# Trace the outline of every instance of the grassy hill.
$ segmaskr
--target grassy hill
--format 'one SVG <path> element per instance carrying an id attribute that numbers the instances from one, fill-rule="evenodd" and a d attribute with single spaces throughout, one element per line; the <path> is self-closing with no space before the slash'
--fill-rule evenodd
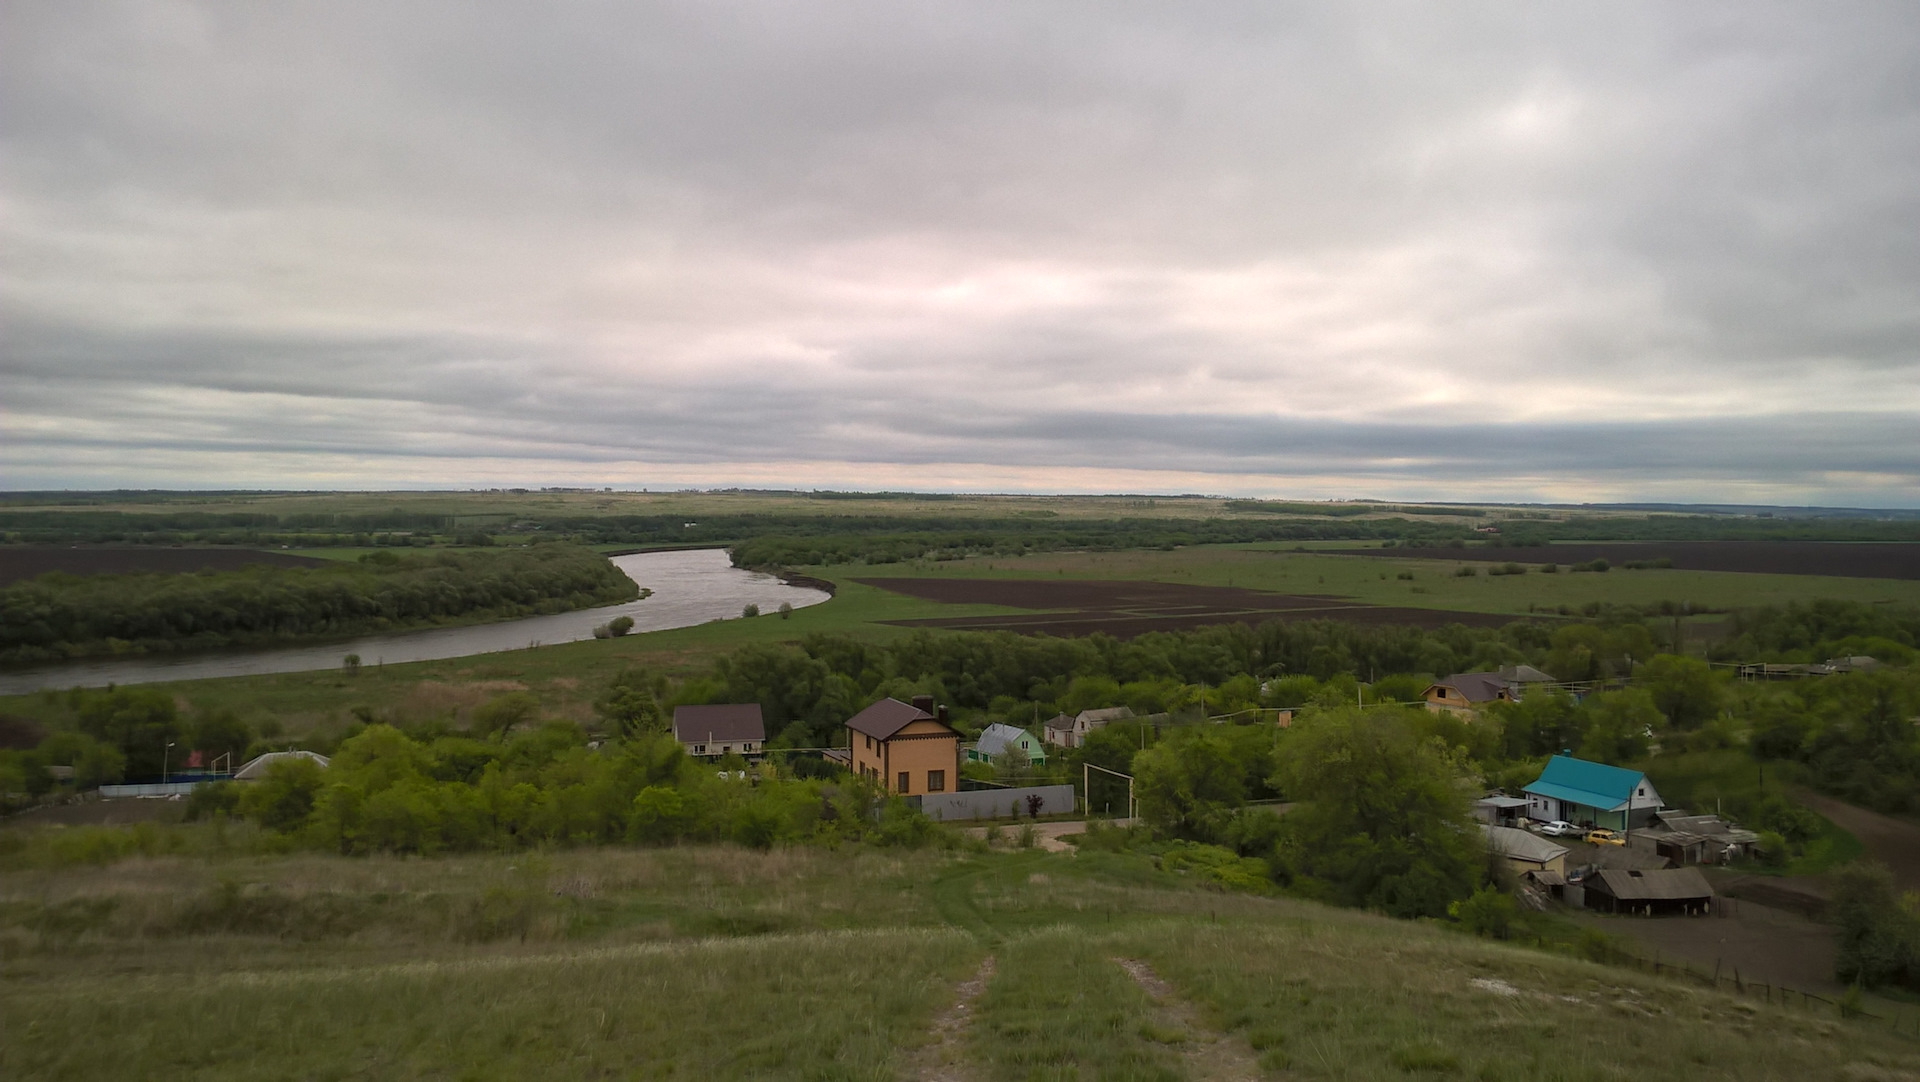
<path id="1" fill-rule="evenodd" d="M 1761 1000 L 1424 926 L 1291 901 L 1203 891 L 1135 854 L 838 850 L 612 849 L 422 860 L 253 855 L 243 828 L 206 826 L 177 836 L 208 855 L 149 856 L 107 865 L 72 864 L 85 832 L 15 833 L 0 857 L 0 1076 L 12 1078 L 214 1078 L 461 1077 L 1156 1079 L 1231 1077 L 1356 1079 L 1920 1078 L 1920 1043 L 1886 1023 Z"/>

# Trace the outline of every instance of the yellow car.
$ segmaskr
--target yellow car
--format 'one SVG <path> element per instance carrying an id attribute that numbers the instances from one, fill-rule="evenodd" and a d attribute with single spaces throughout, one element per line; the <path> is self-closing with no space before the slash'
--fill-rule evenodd
<path id="1" fill-rule="evenodd" d="M 1627 843 L 1622 836 L 1609 829 L 1600 828 L 1589 831 L 1586 836 L 1586 841 L 1592 844 L 1603 845 L 1623 846 Z"/>

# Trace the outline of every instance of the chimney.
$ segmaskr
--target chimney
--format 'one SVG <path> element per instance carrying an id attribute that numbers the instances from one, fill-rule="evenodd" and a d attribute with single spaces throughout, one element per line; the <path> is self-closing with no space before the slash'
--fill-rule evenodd
<path id="1" fill-rule="evenodd" d="M 930 695 L 916 695 L 911 699 L 911 704 L 914 708 L 930 715 L 934 713 L 934 698 Z"/>
<path id="2" fill-rule="evenodd" d="M 939 722 L 947 725 L 949 721 L 948 708 L 945 704 L 938 706 L 936 715 Z"/>

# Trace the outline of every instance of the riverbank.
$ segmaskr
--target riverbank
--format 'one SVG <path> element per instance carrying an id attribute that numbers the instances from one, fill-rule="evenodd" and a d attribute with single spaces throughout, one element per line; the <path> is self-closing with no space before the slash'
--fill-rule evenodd
<path id="1" fill-rule="evenodd" d="M 356 655 L 364 667 L 444 660 L 591 640 L 594 628 L 624 615 L 634 620 L 636 632 L 667 630 L 738 617 L 749 604 L 770 613 L 786 602 L 798 610 L 830 600 L 827 592 L 788 586 L 775 578 L 733 568 L 722 549 L 616 556 L 611 563 L 636 584 L 646 581 L 651 595 L 610 605 L 506 621 L 339 639 L 287 648 L 94 660 L 0 673 L 0 694 L 15 695 L 50 688 L 172 682 L 340 669 L 346 654 Z"/>

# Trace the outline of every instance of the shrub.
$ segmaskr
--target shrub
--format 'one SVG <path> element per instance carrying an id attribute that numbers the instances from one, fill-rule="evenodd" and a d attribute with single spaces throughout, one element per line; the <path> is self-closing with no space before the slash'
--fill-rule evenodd
<path id="1" fill-rule="evenodd" d="M 1485 886 L 1468 898 L 1450 903 L 1447 914 L 1461 924 L 1464 929 L 1478 936 L 1505 939 L 1510 933 L 1511 926 L 1517 915 L 1517 908 L 1512 898 L 1494 886 Z"/>
<path id="2" fill-rule="evenodd" d="M 749 603 L 743 607 L 742 616 L 746 618 L 757 617 L 760 613 L 759 606 L 754 603 Z"/>
<path id="3" fill-rule="evenodd" d="M 635 623 L 632 617 L 623 615 L 612 620 L 607 626 L 611 635 L 616 637 L 625 635 L 631 632 Z"/>

